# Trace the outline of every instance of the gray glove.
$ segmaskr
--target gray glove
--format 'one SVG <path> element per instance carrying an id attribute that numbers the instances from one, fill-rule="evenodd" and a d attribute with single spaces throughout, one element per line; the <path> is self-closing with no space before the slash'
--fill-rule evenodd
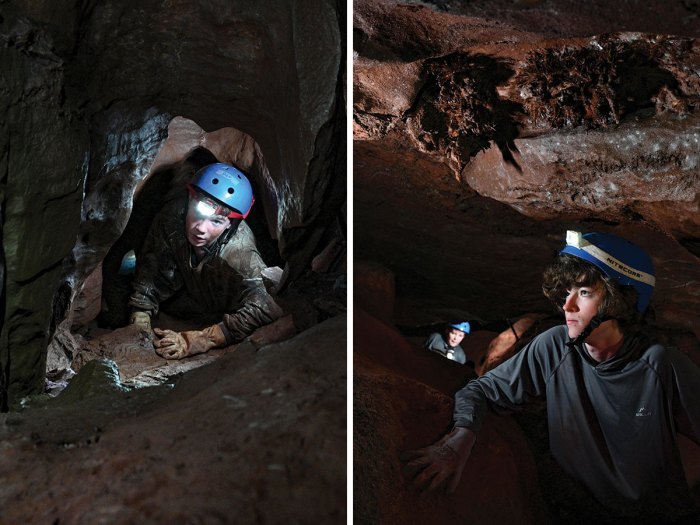
<path id="1" fill-rule="evenodd" d="M 434 490 L 441 486 L 446 486 L 448 495 L 453 493 L 460 481 L 464 467 L 470 455 L 476 439 L 476 433 L 466 428 L 455 427 L 452 431 L 434 444 L 418 450 L 404 452 L 401 456 L 407 471 L 414 474 L 413 484 L 422 489 Z"/>

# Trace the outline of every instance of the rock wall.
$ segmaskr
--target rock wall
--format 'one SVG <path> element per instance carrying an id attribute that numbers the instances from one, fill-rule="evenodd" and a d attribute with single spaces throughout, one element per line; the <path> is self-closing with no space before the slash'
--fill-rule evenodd
<path id="1" fill-rule="evenodd" d="M 425 446 L 437 440 L 451 423 L 452 395 L 461 383 L 474 376 L 473 372 L 409 343 L 395 330 L 358 309 L 354 321 L 354 441 L 354 510 L 356 523 L 420 523 L 433 522 L 445 524 L 472 523 L 490 523 L 534 524 L 547 522 L 533 457 L 527 451 L 525 437 L 512 419 L 500 417 L 489 418 L 462 479 L 453 495 L 423 492 L 411 485 L 411 475 L 403 466 L 400 457 L 403 452 Z"/>
<path id="2" fill-rule="evenodd" d="M 232 127 L 254 138 L 270 174 L 252 174 L 260 190 L 267 229 L 287 267 L 287 282 L 299 276 L 334 234 L 329 226 L 344 221 L 345 162 L 343 89 L 345 4 L 331 0 L 277 3 L 268 6 L 241 2 L 208 1 L 203 3 L 150 1 L 142 2 L 2 2 L 0 21 L 0 170 L 3 190 L 2 209 L 3 288 L 0 359 L 3 381 L 3 404 L 42 390 L 46 347 L 55 327 L 69 315 L 75 295 L 123 231 L 130 216 L 135 190 L 144 181 L 166 137 L 169 123 L 176 116 L 187 118 L 209 132 Z"/>

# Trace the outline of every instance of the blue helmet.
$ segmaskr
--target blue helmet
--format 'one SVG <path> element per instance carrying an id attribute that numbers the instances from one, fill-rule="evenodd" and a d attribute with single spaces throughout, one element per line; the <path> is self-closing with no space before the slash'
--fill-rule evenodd
<path id="1" fill-rule="evenodd" d="M 254 202 L 252 186 L 245 174 L 233 166 L 222 163 L 216 163 L 204 167 L 197 171 L 189 185 L 191 189 L 201 192 L 212 198 L 220 204 L 232 210 L 227 217 L 236 218 L 246 218 L 250 211 Z"/>
<path id="2" fill-rule="evenodd" d="M 622 286 L 626 285 L 633 286 L 638 293 L 636 308 L 638 312 L 643 313 L 649 304 L 655 284 L 655 272 L 651 258 L 644 250 L 627 240 L 611 234 L 601 233 L 593 233 L 583 234 L 573 231 L 567 231 L 566 246 L 560 253 L 572 255 L 591 263 Z"/>
<path id="3" fill-rule="evenodd" d="M 466 321 L 463 322 L 454 324 L 449 324 L 450 327 L 454 328 L 463 332 L 466 334 L 470 334 L 470 323 Z"/>

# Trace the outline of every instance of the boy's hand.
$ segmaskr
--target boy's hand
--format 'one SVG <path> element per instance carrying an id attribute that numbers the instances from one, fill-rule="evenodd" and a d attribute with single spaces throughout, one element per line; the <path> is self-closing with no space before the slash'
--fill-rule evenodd
<path id="1" fill-rule="evenodd" d="M 417 486 L 422 490 L 434 490 L 441 486 L 446 484 L 447 493 L 450 494 L 454 492 L 461 478 L 462 472 L 476 440 L 476 434 L 467 428 L 455 427 L 451 432 L 432 445 L 417 450 L 407 451 L 401 454 L 401 459 L 405 464 L 405 470 L 414 475 L 413 484 Z"/>

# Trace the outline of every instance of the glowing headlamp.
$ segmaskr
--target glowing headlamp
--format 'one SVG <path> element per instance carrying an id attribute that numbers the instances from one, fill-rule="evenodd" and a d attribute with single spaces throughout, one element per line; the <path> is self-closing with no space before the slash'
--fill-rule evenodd
<path id="1" fill-rule="evenodd" d="M 573 246 L 577 248 L 582 248 L 584 243 L 583 242 L 583 237 L 581 233 L 576 231 L 568 230 L 566 233 L 566 244 Z"/>
<path id="2" fill-rule="evenodd" d="M 203 200 L 199 200 L 196 206 L 196 211 L 203 216 L 208 217 L 213 215 L 216 213 L 218 206 L 211 202 Z"/>
<path id="3" fill-rule="evenodd" d="M 245 219 L 250 209 L 244 214 L 230 208 L 211 198 L 204 194 L 196 188 L 189 184 L 188 185 L 188 190 L 191 198 L 196 202 L 195 209 L 198 214 L 203 217 L 210 217 L 213 215 L 219 215 L 230 218 L 236 218 Z M 252 203 L 256 200 L 252 196 L 250 208 L 252 208 Z"/>

